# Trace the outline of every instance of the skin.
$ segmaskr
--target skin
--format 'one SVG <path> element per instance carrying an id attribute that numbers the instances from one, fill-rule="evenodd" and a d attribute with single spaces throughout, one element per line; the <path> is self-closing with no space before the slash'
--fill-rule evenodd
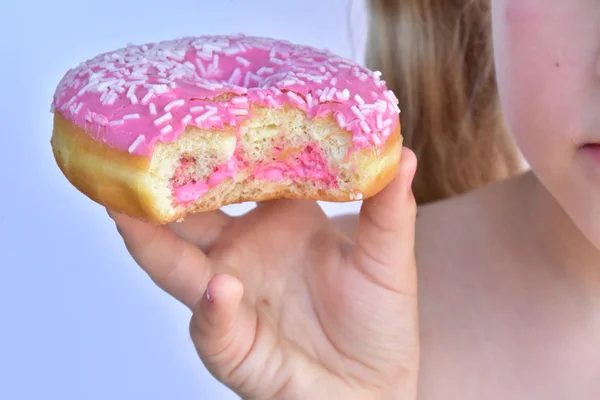
<path id="1" fill-rule="evenodd" d="M 359 235 L 349 235 L 335 225 L 314 202 L 281 200 L 262 203 L 253 211 L 241 217 L 233 218 L 219 211 L 189 216 L 185 222 L 164 226 L 149 225 L 122 215 L 111 214 L 132 256 L 159 286 L 189 307 L 193 314 L 190 326 L 191 336 L 201 359 L 214 376 L 245 399 L 305 399 L 308 392 L 315 399 L 345 398 L 356 399 L 415 398 L 419 362 L 417 290 L 414 244 L 416 205 L 410 186 L 417 165 L 414 153 L 404 149 L 399 176 L 377 196 L 365 201 L 358 219 Z"/>
<path id="2" fill-rule="evenodd" d="M 414 231 L 414 200 L 407 188 L 414 170 L 414 156 L 406 150 L 400 177 L 381 194 L 365 202 L 361 215 L 329 221 L 313 203 L 281 201 L 268 203 L 234 222 L 220 213 L 201 214 L 170 228 L 151 227 L 123 216 L 113 215 L 132 255 L 160 286 L 194 310 L 190 329 L 200 357 L 217 378 L 246 398 L 379 398 L 413 399 L 422 399 L 600 399 L 600 155 L 585 144 L 600 142 L 600 77 L 597 70 L 600 47 L 600 8 L 596 0 L 492 0 L 494 42 L 499 88 L 507 122 L 532 170 L 520 176 L 459 197 L 420 208 Z M 418 298 L 413 250 L 414 240 L 418 267 Z"/>
<path id="3" fill-rule="evenodd" d="M 600 8 L 594 0 L 492 0 L 493 29 L 497 74 L 502 104 L 511 130 L 532 171 L 467 195 L 422 208 L 417 223 L 417 257 L 419 273 L 422 358 L 419 399 L 600 399 L 600 185 L 600 157 L 584 145 L 600 141 L 600 77 L 597 69 L 600 46 Z"/>

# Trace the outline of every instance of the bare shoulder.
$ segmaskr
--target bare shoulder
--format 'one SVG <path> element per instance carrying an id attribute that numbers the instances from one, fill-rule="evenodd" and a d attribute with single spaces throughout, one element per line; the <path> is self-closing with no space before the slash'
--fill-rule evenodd
<path id="1" fill-rule="evenodd" d="M 458 263 L 462 264 L 489 258 L 489 252 L 502 240 L 501 235 L 510 218 L 510 204 L 514 202 L 514 193 L 518 184 L 519 179 L 510 179 L 466 194 L 419 207 L 416 225 L 416 247 L 417 257 L 420 263 L 428 264 L 432 263 L 438 265 Z"/>
<path id="2" fill-rule="evenodd" d="M 419 282 L 419 298 L 421 322 L 422 362 L 422 399 L 455 398 L 469 399 L 490 397 L 480 392 L 483 387 L 476 382 L 488 380 L 484 372 L 490 368 L 482 354 L 491 354 L 488 345 L 498 343 L 493 328 L 493 316 L 498 316 L 498 299 L 503 298 L 505 273 L 500 266 L 505 263 L 504 256 L 507 243 L 503 240 L 504 233 L 509 229 L 505 227 L 507 209 L 504 205 L 510 196 L 512 182 L 504 182 L 473 192 L 421 207 L 418 213 L 416 229 L 416 253 Z"/>

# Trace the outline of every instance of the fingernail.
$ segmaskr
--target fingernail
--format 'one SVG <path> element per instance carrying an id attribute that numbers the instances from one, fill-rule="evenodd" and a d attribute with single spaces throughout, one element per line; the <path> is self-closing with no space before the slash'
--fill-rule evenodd
<path id="1" fill-rule="evenodd" d="M 413 171 L 410 173 L 408 181 L 408 191 L 410 192 L 412 189 L 412 185 L 415 175 L 416 171 L 414 168 Z"/>
<path id="2" fill-rule="evenodd" d="M 214 298 L 212 294 L 211 294 L 209 289 L 207 287 L 206 294 L 206 298 L 209 303 L 214 303 Z"/>

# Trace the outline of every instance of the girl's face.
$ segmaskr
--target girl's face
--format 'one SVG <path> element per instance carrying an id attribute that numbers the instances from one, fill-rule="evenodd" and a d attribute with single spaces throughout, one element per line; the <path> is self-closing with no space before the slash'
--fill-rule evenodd
<path id="1" fill-rule="evenodd" d="M 600 249 L 600 3 L 596 0 L 491 0 L 495 56 L 501 99 L 507 120 L 520 148 L 535 174 L 589 240 Z"/>

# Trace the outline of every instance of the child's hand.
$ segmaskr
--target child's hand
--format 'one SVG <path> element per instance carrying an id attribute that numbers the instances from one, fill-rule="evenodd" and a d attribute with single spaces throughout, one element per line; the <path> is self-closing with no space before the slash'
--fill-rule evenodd
<path id="1" fill-rule="evenodd" d="M 263 203 L 243 217 L 232 218 L 219 211 L 188 216 L 185 222 L 169 226 L 154 226 L 120 215 L 113 216 L 131 254 L 159 286 L 192 309 L 191 334 L 200 357 L 214 376 L 244 398 L 261 399 L 377 399 L 382 398 L 415 399 L 419 355 L 418 346 L 417 294 L 414 250 L 415 201 L 409 188 L 416 165 L 414 154 L 404 149 L 399 177 L 377 196 L 365 201 L 359 219 L 356 240 L 337 230 L 315 202 L 283 200 Z"/>

